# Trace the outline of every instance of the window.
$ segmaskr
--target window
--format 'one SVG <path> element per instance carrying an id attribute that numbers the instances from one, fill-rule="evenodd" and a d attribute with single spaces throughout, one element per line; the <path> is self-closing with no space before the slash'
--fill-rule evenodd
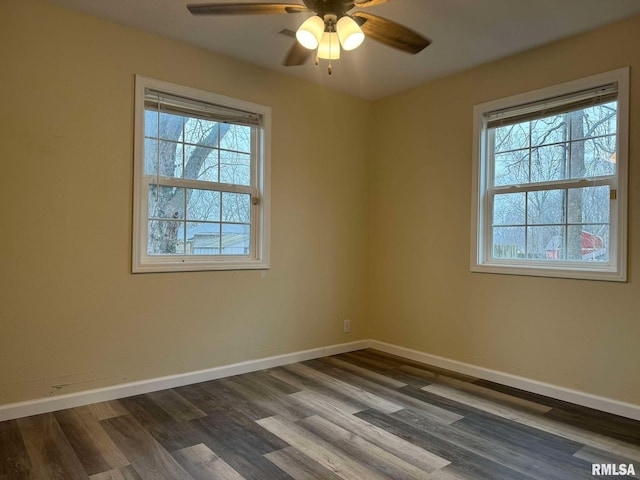
<path id="1" fill-rule="evenodd" d="M 269 156 L 270 108 L 144 77 L 136 76 L 134 195 L 134 212 L 132 262 L 132 272 L 251 269 L 268 269 L 269 205 Z"/>
<path id="2" fill-rule="evenodd" d="M 471 270 L 481 272 L 605 280 L 626 281 L 626 221 L 628 122 L 628 68 L 540 90 L 478 105 L 474 109 L 474 164 L 472 230 Z"/>

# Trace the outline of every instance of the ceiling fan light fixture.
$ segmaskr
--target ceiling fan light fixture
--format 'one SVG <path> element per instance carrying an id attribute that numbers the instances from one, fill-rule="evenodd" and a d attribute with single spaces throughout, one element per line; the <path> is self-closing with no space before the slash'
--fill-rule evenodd
<path id="1" fill-rule="evenodd" d="M 352 50 L 361 45 L 365 38 L 365 36 L 360 27 L 352 18 L 346 15 L 339 19 L 336 25 L 337 33 L 343 49 L 347 51 Z"/>
<path id="2" fill-rule="evenodd" d="M 322 37 L 319 44 L 318 51 L 318 57 L 322 59 L 335 60 L 340 59 L 340 44 L 338 34 L 334 32 L 325 32 Z"/>
<path id="3" fill-rule="evenodd" d="M 296 37 L 299 43 L 306 48 L 312 50 L 318 48 L 325 29 L 325 25 L 323 19 L 316 15 L 309 18 L 300 26 L 296 33 Z"/>

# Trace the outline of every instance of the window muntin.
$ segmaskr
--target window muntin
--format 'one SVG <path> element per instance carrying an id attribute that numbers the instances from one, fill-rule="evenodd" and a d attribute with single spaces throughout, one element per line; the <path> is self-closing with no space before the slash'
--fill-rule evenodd
<path id="1" fill-rule="evenodd" d="M 478 106 L 475 110 L 477 143 L 474 206 L 476 245 L 472 252 L 472 270 L 485 272 L 618 280 L 625 280 L 626 218 L 624 201 L 626 197 L 626 135 L 627 101 L 626 88 L 628 76 L 625 69 L 589 79 Z"/>
<path id="2" fill-rule="evenodd" d="M 133 272 L 156 271 L 259 268 L 267 268 L 268 199 L 266 178 L 269 108 L 141 77 L 137 77 L 136 118 L 136 165 L 134 243 Z"/>

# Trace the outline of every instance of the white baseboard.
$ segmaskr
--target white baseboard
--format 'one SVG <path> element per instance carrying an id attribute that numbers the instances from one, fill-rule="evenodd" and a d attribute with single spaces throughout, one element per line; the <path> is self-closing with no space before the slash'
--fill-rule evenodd
<path id="1" fill-rule="evenodd" d="M 373 348 L 384 352 L 512 387 L 633 419 L 640 420 L 640 405 L 631 404 L 521 377 L 469 364 L 375 340 L 363 340 L 253 360 L 192 372 L 117 385 L 102 388 L 4 405 L 0 405 L 0 421 L 8 420 L 34 415 L 147 393 L 275 367 L 297 362 L 369 348 Z"/>
<path id="2" fill-rule="evenodd" d="M 375 340 L 369 340 L 369 347 L 394 355 L 479 378 L 515 388 L 565 401 L 587 407 L 640 421 L 640 406 L 615 400 L 530 379 L 469 364 Z"/>
<path id="3" fill-rule="evenodd" d="M 364 340 L 335 345 L 253 360 L 192 372 L 145 380 L 79 392 L 4 405 L 0 405 L 0 421 L 8 420 L 106 401 L 207 381 L 313 359 L 368 348 L 369 340 Z"/>

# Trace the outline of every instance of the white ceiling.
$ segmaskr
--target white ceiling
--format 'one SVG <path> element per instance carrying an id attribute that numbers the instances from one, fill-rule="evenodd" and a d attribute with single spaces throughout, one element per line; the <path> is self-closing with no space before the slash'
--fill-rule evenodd
<path id="1" fill-rule="evenodd" d="M 309 14 L 267 15 L 208 17 L 191 15 L 185 7 L 186 3 L 227 3 L 213 0 L 64 0 L 45 0 L 51 3 L 186 42 L 254 64 L 324 85 L 331 88 L 369 99 L 377 99 L 421 84 L 436 78 L 628 17 L 640 14 L 640 0 L 391 0 L 387 3 L 365 9 L 370 13 L 388 18 L 431 38 L 433 44 L 415 56 L 389 48 L 368 38 L 357 50 L 342 53 L 342 59 L 333 62 L 333 74 L 329 77 L 325 65 L 315 66 L 312 61 L 300 67 L 282 67 L 281 63 L 294 40 L 277 33 L 284 28 L 295 30 Z M 251 3 L 257 0 L 234 0 L 238 3 Z M 299 0 L 284 0 L 285 3 L 303 3 Z"/>

